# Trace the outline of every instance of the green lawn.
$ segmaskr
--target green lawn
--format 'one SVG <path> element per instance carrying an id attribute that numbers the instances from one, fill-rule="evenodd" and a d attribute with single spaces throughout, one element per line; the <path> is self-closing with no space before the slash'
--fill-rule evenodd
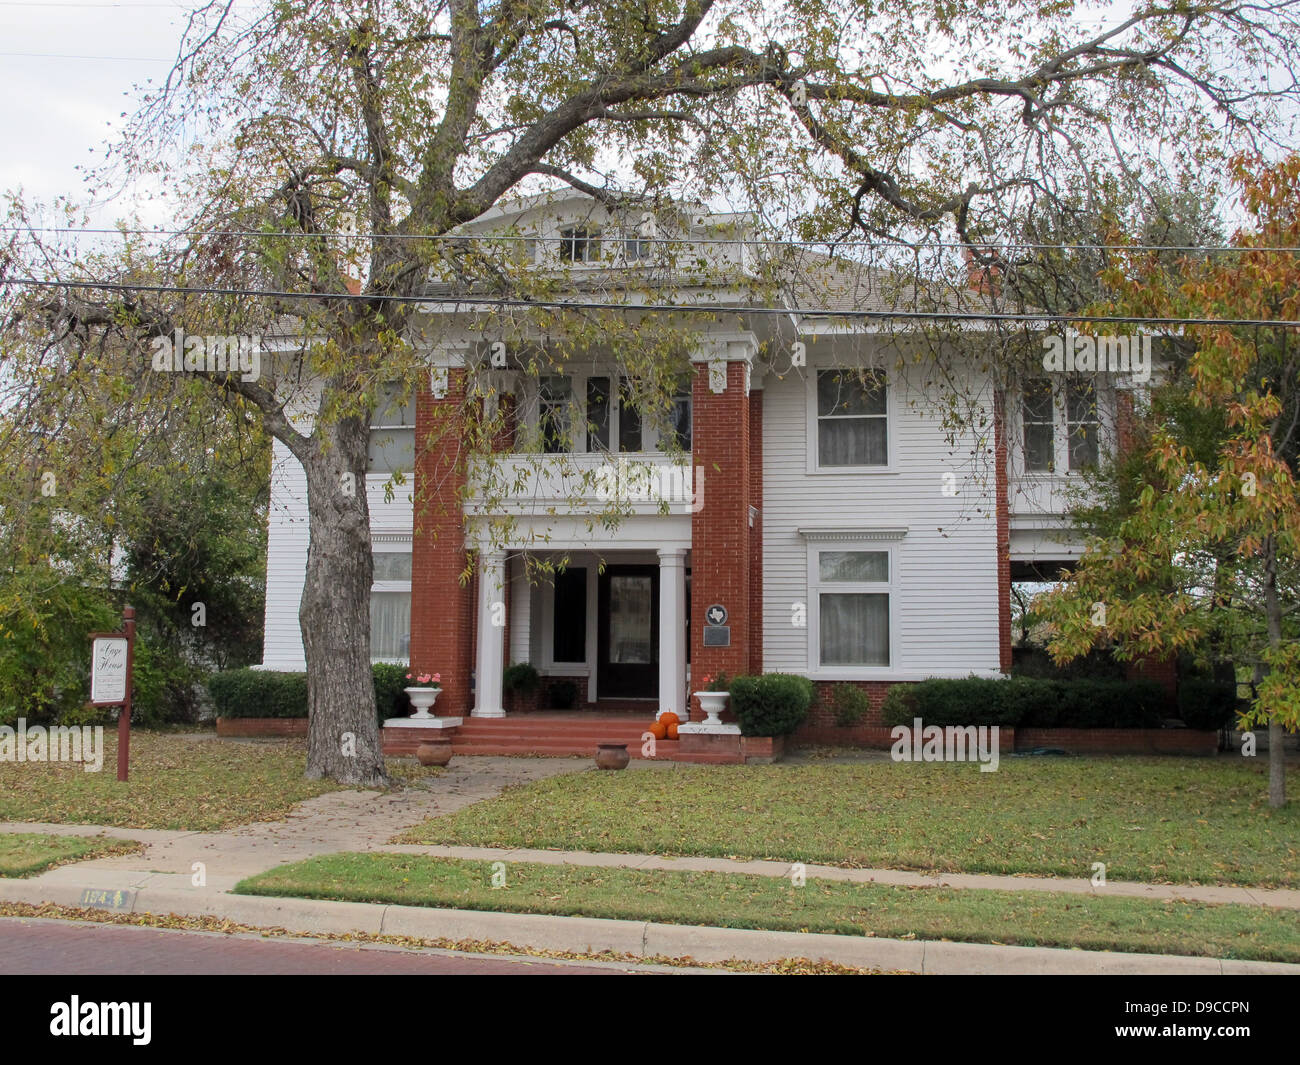
<path id="1" fill-rule="evenodd" d="M 283 866 L 241 882 L 236 891 L 249 894 L 652 921 L 672 923 L 909 938 L 1300 962 L 1300 913 L 1240 905 L 1218 905 L 1026 892 L 891 887 L 810 880 L 800 888 L 783 879 L 737 874 L 668 872 L 508 863 L 504 888 L 491 887 L 492 863 L 448 860 L 402 854 L 346 852 Z"/>
<path id="2" fill-rule="evenodd" d="M 60 836 L 26 833 L 0 833 L 0 877 L 23 877 L 37 874 L 57 865 L 119 853 L 127 853 L 139 850 L 142 846 L 134 841 L 104 837 Z"/>
<path id="3" fill-rule="evenodd" d="M 213 739 L 189 739 L 161 733 L 132 733 L 130 780 L 122 784 L 116 780 L 116 734 L 106 728 L 103 769 L 87 773 L 80 763 L 41 763 L 0 761 L 0 820 L 162 829 L 215 830 L 249 822 L 281 819 L 297 802 L 333 789 L 332 783 L 304 780 L 305 746 L 301 741 L 238 743 Z"/>
<path id="4" fill-rule="evenodd" d="M 1228 757 L 1212 759 L 1148 758 L 1003 758 L 997 772 L 981 773 L 975 765 L 878 762 L 795 766 L 686 766 L 560 776 L 510 788 L 498 797 L 412 828 L 400 842 L 746 857 L 902 869 L 1090 877 L 1094 861 L 1105 863 L 1109 880 L 1300 887 L 1300 797 L 1279 812 L 1266 804 L 1266 764 Z M 1290 795 L 1300 796 L 1300 773 L 1289 773 Z"/>

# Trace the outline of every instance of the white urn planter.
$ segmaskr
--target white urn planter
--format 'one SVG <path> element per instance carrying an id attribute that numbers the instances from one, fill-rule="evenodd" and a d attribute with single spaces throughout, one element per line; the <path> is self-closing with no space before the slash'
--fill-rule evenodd
<path id="1" fill-rule="evenodd" d="M 701 708 L 706 714 L 705 724 L 715 725 L 722 724 L 720 715 L 726 708 L 730 693 L 726 691 L 700 691 L 693 693 L 699 701 Z"/>
<path id="2" fill-rule="evenodd" d="M 414 686 L 403 689 L 416 711 L 410 716 L 414 719 L 426 720 L 434 717 L 429 712 L 441 691 L 440 687 L 432 687 Z"/>

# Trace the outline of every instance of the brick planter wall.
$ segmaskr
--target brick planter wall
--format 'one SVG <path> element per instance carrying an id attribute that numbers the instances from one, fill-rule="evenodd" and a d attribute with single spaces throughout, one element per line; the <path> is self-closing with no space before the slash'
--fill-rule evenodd
<path id="1" fill-rule="evenodd" d="M 222 737 L 306 737 L 308 730 L 308 718 L 227 718 L 217 717 L 217 736 Z"/>
<path id="2" fill-rule="evenodd" d="M 1212 755 L 1218 752 L 1219 732 L 1187 729 L 1051 729 L 1021 728 L 1016 730 L 1016 749 L 1022 751 L 1042 747 L 1060 748 L 1075 754 L 1149 754 Z"/>

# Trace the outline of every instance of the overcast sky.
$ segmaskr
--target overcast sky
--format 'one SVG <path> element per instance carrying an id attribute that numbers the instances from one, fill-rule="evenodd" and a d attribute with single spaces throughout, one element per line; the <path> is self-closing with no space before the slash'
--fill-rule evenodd
<path id="1" fill-rule="evenodd" d="M 138 96 L 132 86 L 164 78 L 174 57 L 190 3 L 178 0 L 0 0 L 0 83 L 4 88 L 5 107 L 0 108 L 0 190 L 22 187 L 28 197 L 47 203 L 60 193 L 81 196 L 82 181 L 77 166 L 101 160 L 104 143 L 120 126 L 122 111 L 132 111 Z M 122 212 L 120 203 L 101 222 Z"/>

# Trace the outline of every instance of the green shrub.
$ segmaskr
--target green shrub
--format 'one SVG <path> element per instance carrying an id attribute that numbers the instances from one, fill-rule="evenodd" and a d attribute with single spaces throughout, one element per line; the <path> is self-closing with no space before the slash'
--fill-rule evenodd
<path id="1" fill-rule="evenodd" d="M 814 685 L 806 678 L 792 674 L 771 673 L 758 676 L 737 676 L 730 681 L 731 707 L 737 715 L 742 734 L 746 736 L 781 736 L 793 732 L 804 719 L 814 696 Z"/>
<path id="2" fill-rule="evenodd" d="M 1054 682 L 1027 678 L 1000 680 L 972 677 L 960 679 L 936 678 L 913 684 L 892 686 L 882 706 L 882 716 L 886 725 L 910 725 L 918 717 L 927 725 L 986 725 L 1015 726 L 1035 702 L 1046 697 L 1047 687 Z"/>
<path id="3" fill-rule="evenodd" d="M 537 690 L 540 684 L 540 675 L 537 669 L 528 662 L 511 664 L 505 668 L 503 675 L 503 691 L 525 694 L 531 693 Z"/>
<path id="4" fill-rule="evenodd" d="M 1229 724 L 1234 718 L 1236 711 L 1237 695 L 1235 682 L 1210 680 L 1206 678 L 1188 677 L 1180 680 L 1178 694 L 1179 715 L 1189 729 L 1217 730 Z"/>
<path id="5" fill-rule="evenodd" d="M 389 663 L 373 663 L 372 668 L 376 700 L 377 716 L 380 722 L 387 718 L 407 716 L 410 712 L 409 701 L 404 688 L 413 683 L 406 678 L 408 668 L 402 665 Z"/>
<path id="6" fill-rule="evenodd" d="M 215 705 L 217 716 L 229 718 L 300 718 L 308 716 L 307 683 L 306 673 L 260 670 L 243 668 L 217 673 L 208 680 L 208 690 Z"/>
<path id="7" fill-rule="evenodd" d="M 1163 688 L 1154 681 L 1139 680 L 1077 679 L 1068 681 L 1051 682 L 1057 690 L 1056 704 L 1046 703 L 1033 708 L 1021 722 L 1025 727 L 1092 728 L 1160 728 L 1163 720 L 1166 698 Z"/>
<path id="8" fill-rule="evenodd" d="M 1084 678 L 1057 680 L 1016 676 L 1004 679 L 979 678 L 949 679 L 936 678 L 909 685 L 894 685 L 881 707 L 885 725 L 909 725 L 918 717 L 927 725 L 988 725 L 1048 728 L 1160 728 L 1166 694 L 1155 682 Z"/>
<path id="9" fill-rule="evenodd" d="M 836 684 L 832 690 L 831 709 L 835 725 L 842 727 L 849 727 L 859 724 L 870 712 L 871 706 L 869 696 L 860 688 L 851 684 Z"/>
<path id="10" fill-rule="evenodd" d="M 262 670 L 243 668 L 218 673 L 208 679 L 207 686 L 219 717 L 234 718 L 302 718 L 308 716 L 307 679 L 305 673 Z M 378 720 L 410 714 L 409 700 L 404 690 L 411 682 L 406 679 L 407 666 L 389 663 L 374 663 L 372 669 Z"/>

